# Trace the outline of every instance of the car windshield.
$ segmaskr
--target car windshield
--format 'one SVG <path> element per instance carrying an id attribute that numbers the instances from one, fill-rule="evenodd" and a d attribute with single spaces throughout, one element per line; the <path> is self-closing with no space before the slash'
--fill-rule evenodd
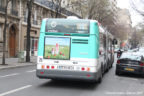
<path id="1" fill-rule="evenodd" d="M 140 61 L 141 59 L 141 55 L 133 53 L 123 53 L 121 57 L 120 58 L 120 59 L 124 59 L 135 60 Z"/>

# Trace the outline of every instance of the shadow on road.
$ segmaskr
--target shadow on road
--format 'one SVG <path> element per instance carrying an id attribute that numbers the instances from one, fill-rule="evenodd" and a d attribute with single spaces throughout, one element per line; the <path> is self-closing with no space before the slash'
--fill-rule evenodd
<path id="1" fill-rule="evenodd" d="M 67 81 L 63 80 L 65 81 L 59 80 L 51 80 L 51 81 L 44 83 L 43 84 L 38 87 L 40 87 L 44 88 L 45 87 L 50 88 L 48 87 L 58 88 L 62 88 L 75 89 L 84 90 L 82 89 L 89 90 L 95 90 L 98 86 L 100 84 L 87 82 L 79 81 Z"/>
<path id="2" fill-rule="evenodd" d="M 126 77 L 138 79 L 144 79 L 144 76 L 140 75 L 132 74 L 128 73 L 124 73 L 120 75 L 122 77 Z"/>

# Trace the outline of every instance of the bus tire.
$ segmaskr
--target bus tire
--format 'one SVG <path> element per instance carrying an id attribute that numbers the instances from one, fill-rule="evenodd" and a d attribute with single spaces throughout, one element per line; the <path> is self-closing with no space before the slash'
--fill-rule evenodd
<path id="1" fill-rule="evenodd" d="M 104 75 L 105 69 L 104 65 L 102 63 L 101 69 L 102 77 Z"/>
<path id="2" fill-rule="evenodd" d="M 99 79 L 98 77 L 97 83 L 101 83 L 102 81 L 103 73 L 102 75 L 102 70 L 100 70 Z"/>
<path id="3" fill-rule="evenodd" d="M 108 59 L 107 64 L 106 72 L 108 72 L 110 68 L 109 64 L 110 64 Z"/>
<path id="4" fill-rule="evenodd" d="M 110 68 L 114 67 L 113 66 L 114 61 L 112 60 Z"/>

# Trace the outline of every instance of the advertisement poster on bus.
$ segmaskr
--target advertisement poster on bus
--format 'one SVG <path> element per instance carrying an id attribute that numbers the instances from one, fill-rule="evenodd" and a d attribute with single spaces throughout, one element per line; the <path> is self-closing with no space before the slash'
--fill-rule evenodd
<path id="1" fill-rule="evenodd" d="M 65 60 L 69 60 L 70 56 L 70 38 L 60 38 L 50 37 L 46 37 L 45 40 L 45 47 L 44 58 L 51 59 Z"/>

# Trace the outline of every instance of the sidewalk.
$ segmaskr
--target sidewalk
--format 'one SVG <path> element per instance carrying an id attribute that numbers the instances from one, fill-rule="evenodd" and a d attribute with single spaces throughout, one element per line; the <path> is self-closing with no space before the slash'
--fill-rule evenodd
<path id="1" fill-rule="evenodd" d="M 1 65 L 2 63 L 2 58 L 0 58 L 0 69 L 14 68 L 17 67 L 29 66 L 36 65 L 37 56 L 36 58 L 36 56 L 32 56 L 31 58 L 31 62 L 27 63 L 28 62 L 20 63 L 18 58 L 6 58 L 6 64 L 8 65 Z"/>

